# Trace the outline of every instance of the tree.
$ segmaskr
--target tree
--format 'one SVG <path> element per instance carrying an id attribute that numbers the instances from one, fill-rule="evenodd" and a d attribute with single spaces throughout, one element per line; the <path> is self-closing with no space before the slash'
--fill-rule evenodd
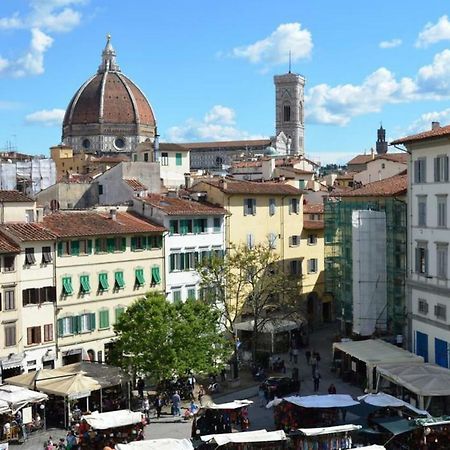
<path id="1" fill-rule="evenodd" d="M 257 245 L 251 248 L 243 244 L 239 246 L 232 245 L 225 258 L 212 257 L 201 262 L 198 268 L 201 279 L 201 285 L 206 293 L 205 300 L 216 308 L 222 314 L 224 327 L 232 334 L 236 334 L 235 325 L 236 321 L 243 316 L 250 317 L 254 322 L 252 346 L 252 356 L 256 357 L 258 342 L 258 334 L 266 322 L 275 316 L 279 318 L 284 318 L 300 312 L 298 279 L 293 279 L 285 270 L 284 263 L 269 245 Z"/>
<path id="2" fill-rule="evenodd" d="M 114 349 L 113 356 L 114 362 L 127 369 L 131 368 L 136 372 L 151 376 L 158 380 L 185 375 L 191 370 L 197 373 L 216 372 L 230 355 L 229 345 L 219 330 L 218 313 L 200 301 L 189 299 L 185 303 L 175 304 L 168 302 L 163 295 L 158 293 L 148 293 L 146 297 L 136 300 L 120 317 L 114 328 L 117 338 Z"/>

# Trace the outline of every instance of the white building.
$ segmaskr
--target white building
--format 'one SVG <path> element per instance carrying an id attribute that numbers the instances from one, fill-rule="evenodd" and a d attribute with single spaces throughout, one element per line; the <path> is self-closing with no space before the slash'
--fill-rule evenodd
<path id="1" fill-rule="evenodd" d="M 208 203 L 175 197 L 152 194 L 146 197 L 134 199 L 134 210 L 140 214 L 167 228 L 169 232 L 165 239 L 165 255 L 166 293 L 167 298 L 174 302 L 184 301 L 188 298 L 197 298 L 200 294 L 200 277 L 195 269 L 198 262 L 203 258 L 211 254 L 222 255 L 224 250 L 224 218 L 226 211 L 222 208 Z"/>
<path id="2" fill-rule="evenodd" d="M 426 360 L 449 368 L 450 334 L 450 287 L 448 259 L 450 236 L 449 229 L 448 198 L 450 194 L 449 169 L 450 145 L 450 126 L 442 127 L 434 122 L 431 130 L 415 135 L 396 140 L 391 144 L 404 144 L 410 154 L 409 167 L 408 207 L 410 219 L 408 241 L 408 268 L 409 306 L 411 348 Z"/>

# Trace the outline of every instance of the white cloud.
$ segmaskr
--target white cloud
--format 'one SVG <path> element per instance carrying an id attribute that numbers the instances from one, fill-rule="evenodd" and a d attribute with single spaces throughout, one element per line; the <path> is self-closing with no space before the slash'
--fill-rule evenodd
<path id="1" fill-rule="evenodd" d="M 0 18 L 0 30 L 4 30 L 22 28 L 24 24 L 23 23 L 17 12 L 12 15 L 13 16 Z"/>
<path id="2" fill-rule="evenodd" d="M 450 107 L 441 111 L 437 111 L 429 112 L 423 114 L 417 119 L 409 125 L 405 134 L 409 134 L 416 133 L 424 131 L 431 129 L 431 122 L 440 122 L 442 126 L 450 123 Z"/>
<path id="3" fill-rule="evenodd" d="M 380 42 L 379 45 L 380 48 L 385 49 L 394 48 L 399 46 L 402 44 L 402 40 L 400 39 L 395 38 L 390 40 Z"/>
<path id="4" fill-rule="evenodd" d="M 450 93 L 450 50 L 447 49 L 435 55 L 432 64 L 421 67 L 418 72 L 417 82 L 423 95 L 428 95 L 428 98 L 439 99 L 448 98 Z"/>
<path id="5" fill-rule="evenodd" d="M 176 142 L 205 141 L 222 141 L 248 139 L 261 139 L 266 137 L 259 135 L 255 135 L 239 129 L 235 125 L 235 111 L 231 108 L 220 105 L 214 105 L 205 115 L 203 120 L 199 120 L 191 118 L 186 120 L 182 125 L 170 127 L 167 131 L 165 138 L 167 141 Z"/>
<path id="6" fill-rule="evenodd" d="M 64 118 L 65 110 L 56 108 L 49 110 L 41 110 L 27 115 L 25 118 L 26 123 L 31 124 L 37 124 L 47 126 L 60 126 Z"/>
<path id="7" fill-rule="evenodd" d="M 419 34 L 415 45 L 420 48 L 424 48 L 432 44 L 445 40 L 450 40 L 450 22 L 446 14 L 438 19 L 437 23 L 434 24 L 430 22 L 426 24 L 423 30 Z"/>
<path id="8" fill-rule="evenodd" d="M 278 26 L 276 30 L 267 37 L 252 44 L 234 48 L 231 52 L 231 56 L 239 58 L 245 59 L 252 63 L 261 63 L 268 66 L 287 63 L 289 59 L 289 52 L 291 52 L 291 57 L 293 62 L 310 57 L 313 48 L 312 35 L 307 29 L 302 29 L 300 23 L 286 23 Z"/>

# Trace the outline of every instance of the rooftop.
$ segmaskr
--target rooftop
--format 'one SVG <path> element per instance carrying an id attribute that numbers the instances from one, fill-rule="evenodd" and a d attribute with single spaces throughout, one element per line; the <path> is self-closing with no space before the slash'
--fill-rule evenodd
<path id="1" fill-rule="evenodd" d="M 303 228 L 309 230 L 313 230 L 324 229 L 324 221 L 322 220 L 304 220 L 303 224 Z"/>
<path id="2" fill-rule="evenodd" d="M 247 140 L 225 141 L 201 142 L 197 142 L 185 143 L 179 144 L 182 146 L 189 149 L 209 149 L 226 148 L 230 148 L 245 149 L 245 147 L 265 147 L 270 145 L 271 143 L 270 139 L 262 139 L 258 140 Z"/>
<path id="3" fill-rule="evenodd" d="M 194 216 L 205 215 L 221 215 L 228 214 L 226 210 L 220 207 L 204 202 L 200 202 L 192 200 L 184 199 L 177 197 L 173 197 L 156 194 L 149 194 L 148 196 L 140 199 L 147 204 L 164 211 L 167 215 L 182 216 L 189 216 L 196 215 Z"/>
<path id="4" fill-rule="evenodd" d="M 324 207 L 323 203 L 305 203 L 303 208 L 303 212 L 305 213 L 312 214 L 319 214 L 324 212 Z"/>
<path id="5" fill-rule="evenodd" d="M 405 153 L 387 153 L 383 154 L 362 154 L 358 155 L 352 159 L 347 163 L 348 165 L 365 164 L 373 160 L 380 159 L 388 160 L 392 161 L 406 164 L 408 155 Z"/>
<path id="6" fill-rule="evenodd" d="M 264 195 L 268 194 L 275 195 L 300 195 L 304 192 L 288 184 L 277 183 L 273 182 L 262 182 L 240 181 L 227 178 L 225 179 L 217 179 L 201 180 L 202 183 L 208 184 L 219 189 L 223 192 L 229 194 L 245 194 Z"/>
<path id="7" fill-rule="evenodd" d="M 14 190 L 0 190 L 0 202 L 29 202 L 33 203 L 35 201 L 34 200 L 25 195 L 18 191 Z"/>
<path id="8" fill-rule="evenodd" d="M 124 179 L 124 180 L 133 191 L 141 191 L 148 190 L 148 188 L 138 180 L 136 179 Z"/>
<path id="9" fill-rule="evenodd" d="M 342 192 L 339 194 L 334 194 L 335 196 L 350 197 L 365 197 L 369 196 L 380 197 L 385 197 L 405 195 L 407 191 L 408 181 L 408 177 L 405 171 L 400 174 L 382 180 L 369 183 L 359 188 Z"/>
<path id="10" fill-rule="evenodd" d="M 45 241 L 54 240 L 57 236 L 40 224 L 36 223 L 8 223 L 0 226 L 0 231 L 6 234 L 13 239 L 20 242 L 39 241 Z"/>
<path id="11" fill-rule="evenodd" d="M 76 237 L 110 235 L 119 235 L 137 233 L 151 233 L 155 232 L 160 233 L 166 230 L 164 227 L 157 225 L 146 219 L 133 213 L 127 212 L 116 212 L 116 219 L 112 219 L 109 213 L 97 212 L 98 211 L 66 212 L 57 211 L 44 217 L 44 225 L 58 237 Z"/>
<path id="12" fill-rule="evenodd" d="M 398 139 L 391 142 L 390 145 L 401 144 L 405 144 L 417 142 L 425 140 L 434 139 L 450 136 L 450 125 L 442 127 L 438 126 L 433 129 L 423 132 Z"/>
<path id="13" fill-rule="evenodd" d="M 6 236 L 4 234 L 0 233 L 0 254 L 11 253 L 19 253 L 21 248 L 14 243 Z"/>

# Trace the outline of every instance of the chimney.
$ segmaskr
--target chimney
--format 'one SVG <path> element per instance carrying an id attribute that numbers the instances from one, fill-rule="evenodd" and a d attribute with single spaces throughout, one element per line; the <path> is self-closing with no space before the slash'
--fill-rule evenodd
<path id="1" fill-rule="evenodd" d="M 110 215 L 110 219 L 114 221 L 118 220 L 117 219 L 117 210 L 115 209 L 110 209 L 109 213 Z"/>
<path id="2" fill-rule="evenodd" d="M 440 122 L 436 121 L 432 121 L 431 125 L 431 129 L 434 130 L 440 128 Z"/>
<path id="3" fill-rule="evenodd" d="M 186 189 L 190 189 L 191 185 L 191 177 L 190 173 L 186 173 L 184 174 L 185 184 L 184 182 L 185 186 Z"/>

